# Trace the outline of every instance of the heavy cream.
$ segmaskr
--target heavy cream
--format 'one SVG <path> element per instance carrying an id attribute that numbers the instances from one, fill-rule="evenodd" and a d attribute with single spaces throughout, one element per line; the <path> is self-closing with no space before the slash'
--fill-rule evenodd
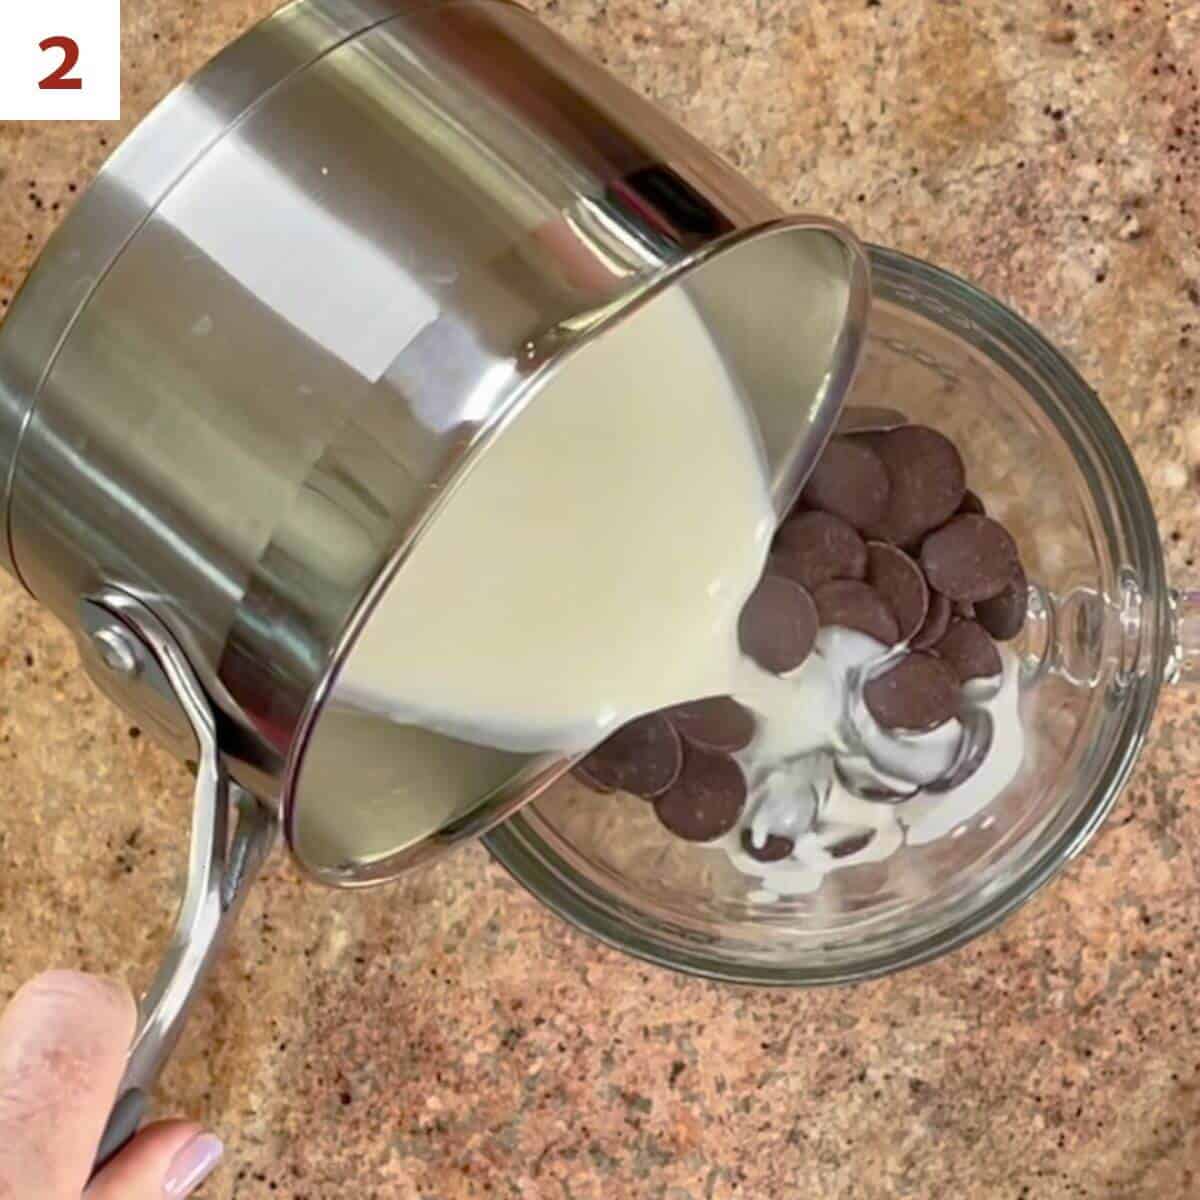
<path id="1" fill-rule="evenodd" d="M 366 709 L 467 741 L 519 752 L 582 750 L 639 713 L 700 696 L 728 692 L 740 659 L 736 633 L 739 612 L 760 574 L 775 523 L 760 449 L 747 410 L 698 313 L 681 289 L 655 297 L 640 314 L 574 354 L 476 461 L 410 556 L 358 644 L 342 676 L 346 699 Z"/>

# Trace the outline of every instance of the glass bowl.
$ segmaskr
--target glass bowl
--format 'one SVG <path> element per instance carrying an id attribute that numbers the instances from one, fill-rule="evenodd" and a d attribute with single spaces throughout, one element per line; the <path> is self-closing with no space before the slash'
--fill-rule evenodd
<path id="1" fill-rule="evenodd" d="M 660 826 L 650 805 L 629 795 L 596 795 L 566 776 L 486 838 L 490 851 L 530 892 L 571 923 L 634 956 L 685 972 L 733 982 L 794 986 L 851 982 L 885 974 L 946 953 L 996 925 L 1054 877 L 1097 831 L 1128 777 L 1147 732 L 1160 686 L 1190 669 L 1175 632 L 1189 629 L 1192 615 L 1168 589 L 1153 508 L 1129 451 L 1099 400 L 1060 353 L 1023 319 L 981 291 L 942 270 L 890 250 L 871 248 L 875 298 L 865 356 L 849 402 L 897 407 L 955 439 L 966 461 L 969 485 L 1017 538 L 1030 580 L 1028 620 L 1017 642 L 1026 758 L 1017 779 L 979 813 L 947 823 L 945 834 L 923 845 L 906 845 L 884 861 L 833 870 L 815 891 L 762 902 L 761 881 L 741 874 L 722 851 L 677 840 Z"/>

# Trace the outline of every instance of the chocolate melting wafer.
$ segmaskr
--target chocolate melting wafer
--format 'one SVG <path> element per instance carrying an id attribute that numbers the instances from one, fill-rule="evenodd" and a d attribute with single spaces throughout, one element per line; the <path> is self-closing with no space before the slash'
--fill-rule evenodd
<path id="1" fill-rule="evenodd" d="M 883 464 L 890 484 L 888 503 L 878 519 L 863 527 L 870 538 L 906 547 L 915 543 L 925 534 L 943 524 L 956 512 L 965 494 L 965 470 L 961 456 L 953 443 L 936 431 L 924 426 L 910 425 L 860 439 L 868 443 Z"/>
<path id="2" fill-rule="evenodd" d="M 805 588 L 791 580 L 767 574 L 762 578 L 744 606 L 739 621 L 738 631 L 740 643 L 745 653 L 766 670 L 778 674 L 789 672 L 802 664 L 811 652 L 818 628 L 818 614 L 813 598 Z"/>
<path id="3" fill-rule="evenodd" d="M 1009 532 L 996 521 L 984 516 L 969 514 L 956 517 L 924 539 L 919 559 L 931 586 L 954 601 L 977 603 L 997 596 L 1014 581 L 1021 566 L 1016 546 Z"/>
<path id="4" fill-rule="evenodd" d="M 933 652 L 953 670 L 961 684 L 979 678 L 993 678 L 1002 672 L 1002 661 L 994 642 L 982 625 L 972 620 L 954 620 L 946 633 L 933 648 Z"/>
<path id="5" fill-rule="evenodd" d="M 649 800 L 667 791 L 679 776 L 683 765 L 683 750 L 679 734 L 669 719 L 662 713 L 652 713 L 625 724 L 577 764 L 575 772 L 582 781 L 600 791 L 624 791 Z"/>
<path id="6" fill-rule="evenodd" d="M 889 508 L 891 487 L 887 470 L 879 455 L 861 438 L 833 437 L 813 470 L 802 494 L 802 500 L 810 508 L 832 513 L 841 518 L 860 531 L 874 526 L 883 520 Z"/>
<path id="7" fill-rule="evenodd" d="M 862 690 L 867 709 L 883 728 L 915 733 L 931 731 L 957 715 L 961 704 L 961 692 L 958 680 L 949 666 L 930 652 L 919 651 L 907 654 L 894 665 L 869 681 Z"/>
<path id="8" fill-rule="evenodd" d="M 908 641 L 922 629 L 929 611 L 930 591 L 924 575 L 916 561 L 898 547 L 883 542 L 869 542 L 868 547 L 868 569 L 867 580 L 892 611 L 898 626 L 898 641 Z"/>
<path id="9" fill-rule="evenodd" d="M 868 560 L 866 544 L 851 524 L 831 513 L 812 510 L 794 516 L 785 521 L 777 534 L 771 570 L 792 579 L 811 591 L 835 579 L 861 580 L 866 576 Z"/>
<path id="10" fill-rule="evenodd" d="M 735 827 L 746 802 L 748 785 L 741 769 L 735 760 L 726 754 L 688 746 L 685 753 L 683 768 L 677 780 L 655 803 L 656 812 L 664 827 L 685 840 L 699 842 L 713 841 Z"/>
<path id="11" fill-rule="evenodd" d="M 952 606 L 950 600 L 939 593 L 931 591 L 927 616 L 923 625 L 911 641 L 911 648 L 916 649 L 930 649 L 945 633 L 951 620 Z"/>
<path id="12" fill-rule="evenodd" d="M 834 581 L 819 588 L 814 596 L 821 626 L 837 626 L 863 633 L 886 645 L 892 645 L 899 641 L 899 627 L 893 612 L 877 591 L 864 581 Z"/>
<path id="13" fill-rule="evenodd" d="M 790 857 L 795 847 L 794 839 L 769 833 L 762 845 L 755 845 L 751 828 L 744 828 L 741 837 L 741 845 L 746 854 L 757 861 L 766 863 L 780 861 Z"/>
<path id="14" fill-rule="evenodd" d="M 755 731 L 755 720 L 752 713 L 730 696 L 715 696 L 677 705 L 664 710 L 664 714 L 688 743 L 705 749 L 733 752 L 743 749 L 752 741 Z"/>
<path id="15" fill-rule="evenodd" d="M 976 618 L 992 637 L 999 641 L 1006 641 L 1016 637 L 1021 631 L 1024 625 L 1028 604 L 1028 585 L 1024 570 L 1018 565 L 1016 576 L 998 595 L 975 604 Z"/>

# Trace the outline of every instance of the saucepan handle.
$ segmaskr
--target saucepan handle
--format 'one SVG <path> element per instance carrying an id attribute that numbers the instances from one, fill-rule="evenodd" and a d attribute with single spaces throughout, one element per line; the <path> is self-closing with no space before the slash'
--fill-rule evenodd
<path id="1" fill-rule="evenodd" d="M 111 617 L 97 640 L 105 647 L 106 662 L 128 672 L 155 671 L 184 711 L 195 735 L 198 751 L 188 875 L 184 897 L 168 948 L 153 983 L 141 1002 L 139 1023 L 117 1099 L 99 1149 L 95 1167 L 97 1171 L 131 1139 L 141 1122 L 148 1095 L 179 1037 L 193 1001 L 275 839 L 278 823 L 272 811 L 228 778 L 219 751 L 215 718 L 207 697 L 174 638 L 144 604 L 120 593 L 107 593 L 92 603 Z"/>

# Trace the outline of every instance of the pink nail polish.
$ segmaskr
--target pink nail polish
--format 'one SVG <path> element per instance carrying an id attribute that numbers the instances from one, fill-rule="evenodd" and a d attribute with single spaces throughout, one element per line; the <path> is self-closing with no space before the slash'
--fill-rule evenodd
<path id="1" fill-rule="evenodd" d="M 168 1200 L 180 1200 L 191 1195 L 216 1168 L 224 1152 L 224 1147 L 220 1139 L 210 1133 L 201 1133 L 192 1138 L 176 1155 L 168 1168 L 163 1184 L 164 1197 Z"/>

